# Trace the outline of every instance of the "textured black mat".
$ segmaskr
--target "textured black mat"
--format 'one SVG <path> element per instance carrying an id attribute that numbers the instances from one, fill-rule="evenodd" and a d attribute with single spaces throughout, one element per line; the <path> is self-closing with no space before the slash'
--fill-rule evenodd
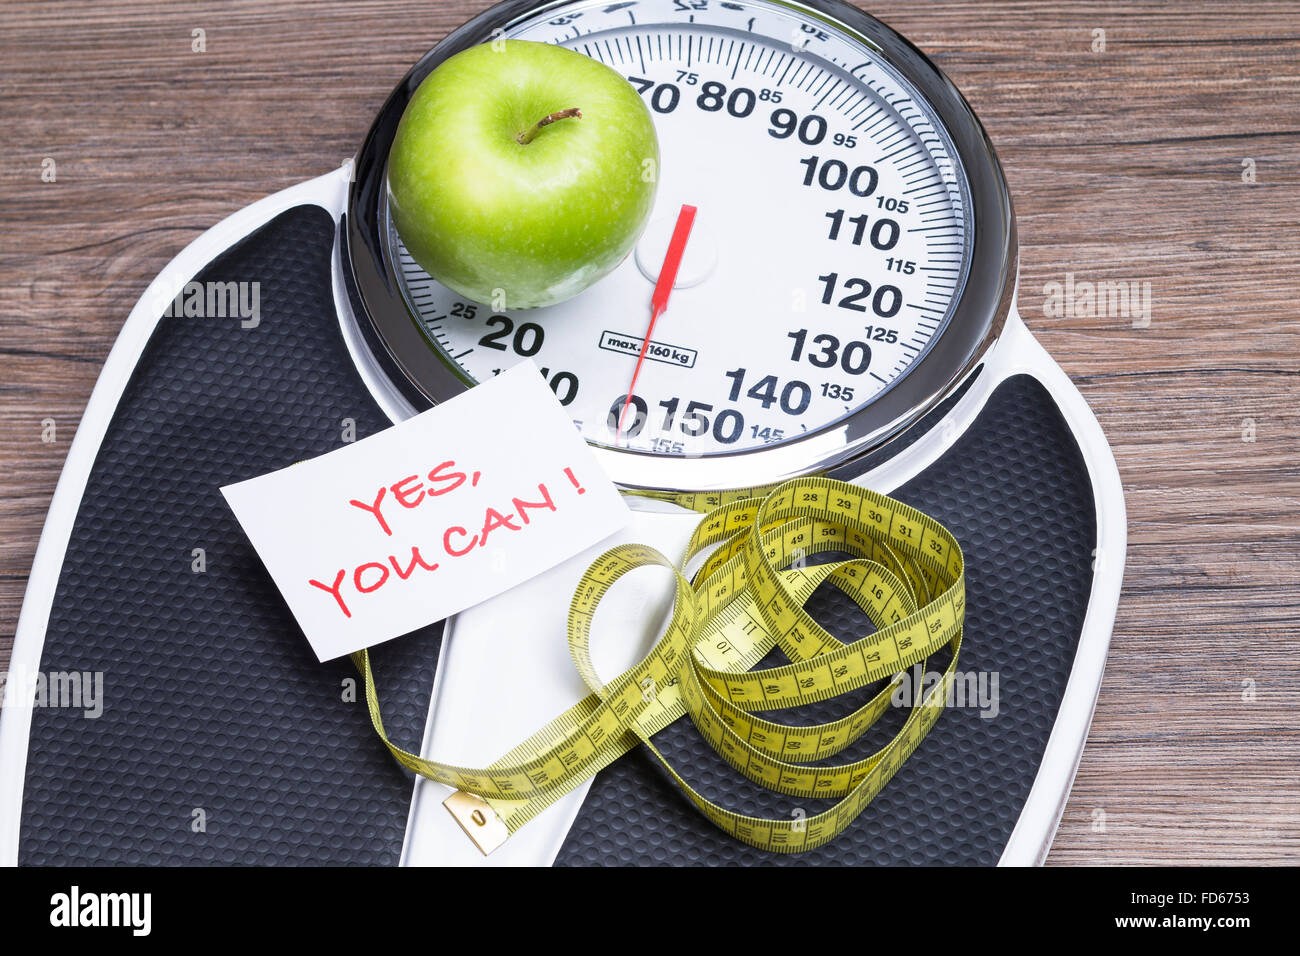
<path id="1" fill-rule="evenodd" d="M 334 226 L 322 209 L 301 206 L 282 215 L 206 268 L 199 280 L 260 283 L 261 325 L 242 330 L 237 319 L 164 318 L 149 344 L 102 446 L 75 524 L 46 636 L 42 670 L 104 672 L 104 716 L 90 721 L 77 710 L 34 710 L 19 860 L 30 864 L 341 863 L 394 864 L 402 844 L 412 783 L 374 739 L 362 703 L 343 702 L 344 681 L 356 676 L 346 662 L 320 666 L 217 490 L 219 486 L 339 447 L 344 418 L 355 419 L 357 438 L 387 425 L 356 375 L 337 333 L 328 274 Z M 950 711 L 874 805 L 838 841 L 809 855 L 776 858 L 734 843 L 703 821 L 639 751 L 601 774 L 557 862 L 996 863 L 1035 772 L 1065 683 L 1086 605 L 1095 528 L 1085 468 L 1071 436 L 1042 386 L 1027 377 L 1006 383 L 952 453 L 904 488 L 899 496 L 950 525 L 969 560 L 968 624 L 961 669 L 999 671 L 1001 715 L 984 721 L 975 709 Z M 375 656 L 390 732 L 412 746 L 420 739 L 437 659 L 439 627 L 384 645 Z M 724 766 L 681 721 L 656 738 L 703 789 L 737 810 L 789 813 Z M 814 613 L 847 638 L 860 626 L 854 607 L 829 588 L 814 599 Z M 800 716 L 813 720 L 852 705 L 843 700 Z M 206 572 L 191 571 L 193 548 L 206 549 Z M 207 832 L 193 832 L 196 809 L 204 812 Z M 858 754 L 881 742 L 878 734 L 859 744 Z"/>
<path id="2" fill-rule="evenodd" d="M 948 708 L 917 751 L 848 830 L 819 850 L 791 856 L 762 852 L 732 840 L 698 814 L 643 749 L 625 756 L 598 776 L 556 862 L 565 865 L 655 862 L 669 864 L 996 864 L 1032 784 L 1067 682 L 1087 605 L 1096 532 L 1092 492 L 1083 458 L 1049 394 L 1036 380 L 1021 375 L 1000 385 L 974 425 L 945 456 L 894 494 L 945 524 L 961 542 L 967 565 L 967 618 L 959 670 L 998 672 L 999 714 L 984 720 L 978 707 Z M 829 801 L 795 800 L 765 791 L 737 774 L 704 744 L 687 717 L 655 736 L 656 745 L 695 788 L 734 811 L 771 816 L 811 815 L 832 805 Z M 870 623 L 843 595 L 829 585 L 815 595 L 808 608 L 829 630 L 846 640 L 869 631 Z M 869 697 L 867 689 L 843 698 L 768 716 L 786 723 L 825 721 L 842 716 Z M 843 755 L 844 761 L 868 756 L 902 725 L 902 711 L 889 715 Z M 948 661 L 935 659 L 928 669 L 941 671 Z"/>
<path id="3" fill-rule="evenodd" d="M 389 424 L 358 380 L 337 328 L 328 278 L 334 223 L 322 209 L 306 205 L 289 210 L 206 267 L 199 281 L 259 282 L 260 325 L 244 330 L 236 318 L 164 318 L 150 341 L 101 448 L 75 524 L 46 636 L 42 670 L 104 672 L 105 711 L 97 720 L 70 709 L 34 709 L 21 834 L 20 862 L 30 864 L 340 863 L 395 864 L 401 852 L 412 782 L 376 741 L 361 700 L 344 703 L 344 680 L 357 676 L 347 660 L 320 666 L 217 488 L 340 447 L 345 417 L 355 420 L 358 439 Z M 417 742 L 423 733 L 441 626 L 384 645 L 376 654 L 388 721 L 395 739 Z M 206 549 L 206 573 L 192 572 L 193 548 Z M 193 832 L 197 809 L 206 814 L 206 832 Z"/>

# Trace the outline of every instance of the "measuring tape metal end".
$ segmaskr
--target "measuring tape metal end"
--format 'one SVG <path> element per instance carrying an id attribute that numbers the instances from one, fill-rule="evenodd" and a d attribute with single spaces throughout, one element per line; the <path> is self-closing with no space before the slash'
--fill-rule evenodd
<path id="1" fill-rule="evenodd" d="M 488 803 L 479 796 L 457 790 L 444 800 L 443 804 L 469 838 L 486 857 L 502 845 L 510 835 L 510 831 Z"/>

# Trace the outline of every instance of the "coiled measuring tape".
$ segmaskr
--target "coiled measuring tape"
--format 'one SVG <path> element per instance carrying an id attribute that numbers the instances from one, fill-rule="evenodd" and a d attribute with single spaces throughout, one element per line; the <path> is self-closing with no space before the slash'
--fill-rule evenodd
<path id="1" fill-rule="evenodd" d="M 648 546 L 625 544 L 604 553 L 584 572 L 571 603 L 567 627 L 570 653 L 591 694 L 486 768 L 468 768 L 427 760 L 394 745 L 385 732 L 367 650 L 351 655 L 363 678 L 373 728 L 400 764 L 459 791 L 445 803 L 485 854 L 571 789 L 641 743 L 658 759 L 689 801 L 724 832 L 757 848 L 791 854 L 824 845 L 845 829 L 887 783 L 938 719 L 956 672 L 965 606 L 963 557 L 956 539 L 934 519 L 896 500 L 849 483 L 809 476 L 769 488 L 694 495 L 651 494 L 705 513 L 679 566 Z M 665 567 L 675 574 L 674 606 L 666 631 L 642 661 L 606 683 L 597 675 L 590 656 L 590 630 L 602 599 L 623 575 L 643 567 Z M 813 815 L 771 820 L 732 812 L 695 791 L 655 746 L 652 736 L 687 713 L 710 746 L 741 774 L 772 791 L 795 797 L 838 800 L 830 809 Z M 795 726 L 773 722 L 757 713 L 792 708 L 840 695 L 899 674 L 947 646 L 952 657 L 940 681 L 914 703 L 902 727 L 885 746 L 868 757 L 832 767 L 815 764 L 840 753 L 873 726 L 889 707 L 893 682 L 847 716 L 827 723 Z M 847 644 L 828 633 L 803 608 L 816 589 L 828 580 L 842 591 L 870 618 L 877 630 Z M 853 555 L 849 559 L 805 567 L 805 558 L 827 550 Z M 754 669 L 776 647 L 791 661 L 783 666 Z M 689 581 L 680 570 L 705 553 L 703 564 Z"/>

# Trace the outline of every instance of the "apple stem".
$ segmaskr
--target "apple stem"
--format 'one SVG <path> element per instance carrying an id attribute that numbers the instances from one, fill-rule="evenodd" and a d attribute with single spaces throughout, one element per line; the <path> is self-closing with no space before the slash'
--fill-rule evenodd
<path id="1" fill-rule="evenodd" d="M 529 129 L 518 134 L 517 141 L 522 145 L 530 144 L 542 129 L 560 120 L 571 118 L 581 118 L 582 114 L 579 108 L 570 108 L 553 113 L 545 117 Z"/>

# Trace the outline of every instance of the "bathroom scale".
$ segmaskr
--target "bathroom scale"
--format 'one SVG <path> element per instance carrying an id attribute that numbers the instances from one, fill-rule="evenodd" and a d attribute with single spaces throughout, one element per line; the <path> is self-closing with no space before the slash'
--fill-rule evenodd
<path id="1" fill-rule="evenodd" d="M 1120 591 L 1126 540 L 1124 496 L 1111 451 L 1084 399 L 1016 314 L 1017 232 L 1007 184 L 986 133 L 952 82 L 904 37 L 845 2 L 758 0 L 527 1 L 496 5 L 437 43 L 395 87 L 351 161 L 236 212 L 184 248 L 142 295 L 112 347 L 71 447 L 39 543 L 19 621 L 0 728 L 0 861 L 11 864 L 610 864 L 1036 864 L 1046 857 L 1088 733 Z M 885 788 L 835 840 L 802 854 L 775 853 L 733 840 L 694 809 L 644 748 L 630 751 L 484 855 L 446 806 L 449 788 L 401 769 L 375 736 L 348 661 L 320 664 L 217 489 L 333 450 L 446 400 L 521 360 L 531 359 L 634 510 L 623 539 L 677 552 L 699 520 L 673 497 L 826 474 L 896 498 L 944 523 L 966 555 L 966 613 L 960 664 L 973 695 L 950 706 Z M 406 251 L 390 220 L 384 168 L 398 122 L 417 85 L 448 57 L 473 45 L 514 39 L 560 44 L 612 66 L 638 90 L 656 121 L 661 152 L 655 208 L 638 246 L 618 268 L 573 300 L 534 311 L 505 311 L 459 297 L 426 274 Z M 391 739 L 435 758 L 487 764 L 585 694 L 564 646 L 565 613 L 590 552 L 462 614 L 372 649 Z M 814 814 L 820 804 L 759 789 L 731 769 L 682 718 L 653 739 L 695 789 L 741 813 Z M 650 577 L 634 588 L 600 666 L 626 666 L 657 628 L 665 589 Z M 627 394 L 664 253 L 683 205 L 698 210 L 668 311 L 659 317 L 634 394 Z M 859 607 L 826 584 L 807 603 L 816 621 L 847 641 L 869 627 Z M 74 676 L 103 690 L 95 706 L 48 706 Z M 850 696 L 805 706 L 798 719 L 830 721 L 867 698 Z M 881 742 L 870 732 L 842 756 L 856 760 Z M 185 311 L 196 289 L 208 311 Z"/>

